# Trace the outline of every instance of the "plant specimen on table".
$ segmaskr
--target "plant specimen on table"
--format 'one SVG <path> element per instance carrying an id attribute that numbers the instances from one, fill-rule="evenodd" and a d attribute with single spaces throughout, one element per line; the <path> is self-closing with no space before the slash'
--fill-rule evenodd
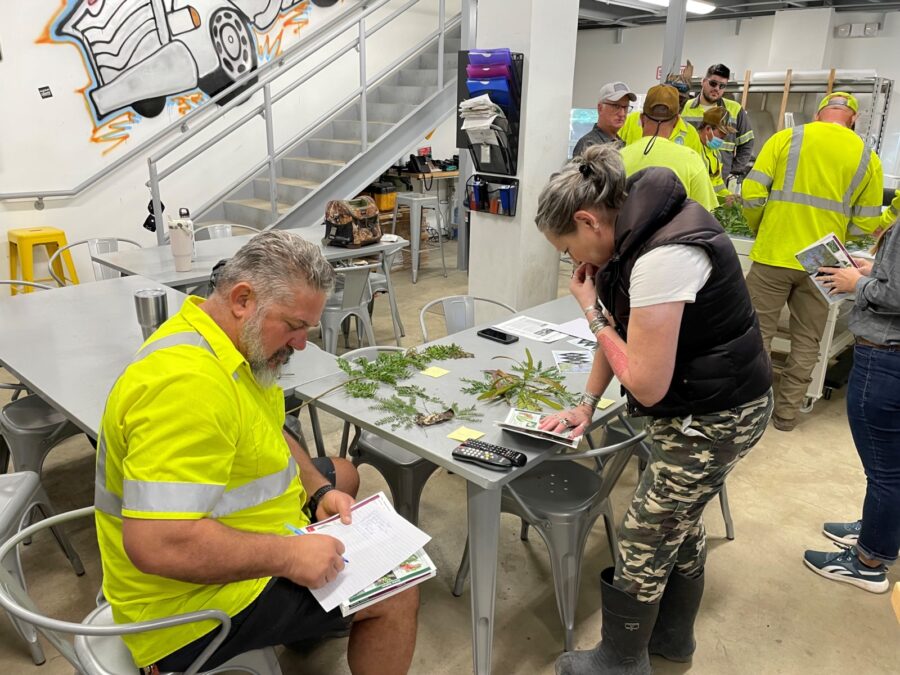
<path id="1" fill-rule="evenodd" d="M 755 238 L 743 213 L 741 206 L 737 203 L 728 206 L 722 205 L 711 211 L 728 234 L 742 237 Z"/>
<path id="2" fill-rule="evenodd" d="M 421 386 L 397 386 L 394 394 L 388 398 L 374 397 L 375 402 L 373 409 L 387 414 L 375 423 L 379 425 L 390 424 L 392 430 L 401 427 L 407 429 L 414 425 L 429 426 L 454 419 L 475 422 L 482 420 L 482 415 L 475 410 L 475 406 L 461 408 L 456 402 L 448 404 L 439 398 L 429 395 Z M 434 406 L 438 412 L 432 412 L 429 403 Z M 421 401 L 421 411 L 419 407 Z"/>
<path id="3" fill-rule="evenodd" d="M 526 358 L 524 362 L 514 360 L 509 370 L 496 369 L 484 371 L 484 380 L 463 379 L 469 386 L 463 389 L 463 393 L 478 394 L 478 400 L 489 401 L 505 400 L 511 407 L 540 412 L 542 404 L 556 410 L 574 406 L 580 397 L 563 386 L 563 376 L 555 366 L 544 367 L 541 361 L 534 361 L 530 350 L 526 349 Z M 497 358 L 511 358 L 498 356 Z"/>
<path id="4" fill-rule="evenodd" d="M 343 358 L 337 358 L 337 364 L 350 378 L 344 385 L 347 394 L 354 398 L 372 398 L 377 391 L 379 383 L 396 387 L 399 381 L 409 378 L 413 371 L 425 369 L 432 361 L 453 359 L 472 358 L 472 354 L 465 351 L 456 344 L 448 345 L 432 345 L 420 351 L 414 348 L 403 351 L 382 352 L 372 361 L 361 358 L 351 362 Z"/>

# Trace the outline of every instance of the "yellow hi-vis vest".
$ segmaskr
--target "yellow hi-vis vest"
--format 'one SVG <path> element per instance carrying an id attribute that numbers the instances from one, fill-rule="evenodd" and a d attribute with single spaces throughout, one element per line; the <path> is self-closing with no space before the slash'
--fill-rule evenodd
<path id="1" fill-rule="evenodd" d="M 251 604 L 267 585 L 268 578 L 210 584 L 197 584 L 140 572 L 124 551 L 121 518 L 161 520 L 213 519 L 225 526 L 249 533 L 288 535 L 285 524 L 302 527 L 309 523 L 301 508 L 306 499 L 297 467 L 281 431 L 285 418 L 283 393 L 278 386 L 260 388 L 243 356 L 217 324 L 198 306 L 204 299 L 189 296 L 179 313 L 166 322 L 145 344 L 114 385 L 105 408 L 98 445 L 95 489 L 96 525 L 103 572 L 103 591 L 117 623 L 156 619 L 204 609 L 220 609 L 232 617 Z M 123 637 L 138 667 L 148 666 L 217 627 L 217 622 L 207 621 Z"/>
<path id="2" fill-rule="evenodd" d="M 700 94 L 686 102 L 681 112 L 681 118 L 697 129 L 701 124 L 705 110 L 700 104 Z M 727 134 L 720 152 L 725 153 L 729 152 L 733 153 L 737 145 L 745 144 L 754 138 L 754 130 L 749 129 L 735 133 Z M 736 126 L 742 111 L 741 105 L 736 101 L 723 97 L 720 102 L 729 113 L 726 123 Z"/>
<path id="3" fill-rule="evenodd" d="M 700 156 L 703 152 L 703 146 L 696 128 L 689 124 L 679 117 L 673 130 L 668 139 L 677 145 L 684 146 L 693 150 Z M 627 117 L 623 126 L 617 133 L 627 146 L 637 142 L 644 136 L 640 120 L 641 111 L 632 111 Z"/>
<path id="4" fill-rule="evenodd" d="M 758 263 L 802 270 L 794 254 L 830 233 L 834 233 L 841 241 L 845 240 L 851 227 L 865 233 L 874 232 L 881 223 L 883 174 L 880 160 L 855 132 L 836 123 L 813 122 L 778 132 L 767 141 L 742 186 L 744 212 L 750 228 L 758 234 L 749 257 Z"/>
<path id="5" fill-rule="evenodd" d="M 719 205 L 703 160 L 694 152 L 667 139 L 656 137 L 644 137 L 637 142 L 620 149 L 627 177 L 643 169 L 650 167 L 663 167 L 672 170 L 682 182 L 689 198 L 699 203 L 710 212 Z M 654 143 L 646 155 L 645 151 L 650 142 Z"/>
<path id="6" fill-rule="evenodd" d="M 708 174 L 717 198 L 721 201 L 726 197 L 732 193 L 727 189 L 722 174 L 722 170 L 723 164 L 721 158 L 720 151 L 711 149 L 707 145 L 703 145 L 703 153 L 702 157 L 707 168 Z"/>

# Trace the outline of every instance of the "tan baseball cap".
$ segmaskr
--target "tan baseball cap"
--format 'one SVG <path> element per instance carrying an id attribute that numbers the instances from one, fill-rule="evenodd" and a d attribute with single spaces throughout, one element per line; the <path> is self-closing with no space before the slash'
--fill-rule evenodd
<path id="1" fill-rule="evenodd" d="M 680 110 L 679 95 L 678 90 L 672 85 L 664 84 L 654 86 L 649 89 L 645 98 L 643 106 L 643 114 L 654 121 L 663 122 L 670 120 L 678 115 Z"/>
<path id="2" fill-rule="evenodd" d="M 702 121 L 702 125 L 708 125 L 726 134 L 731 134 L 736 132 L 736 128 L 727 123 L 728 117 L 728 112 L 726 108 L 722 106 L 714 106 L 705 111 Z"/>

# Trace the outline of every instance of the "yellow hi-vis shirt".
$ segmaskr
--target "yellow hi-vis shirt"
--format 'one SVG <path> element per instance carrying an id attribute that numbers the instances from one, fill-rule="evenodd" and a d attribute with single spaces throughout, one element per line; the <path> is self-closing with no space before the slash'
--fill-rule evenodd
<path id="1" fill-rule="evenodd" d="M 874 232 L 881 223 L 883 176 L 881 162 L 856 133 L 842 125 L 818 121 L 777 132 L 764 145 L 753 167 L 742 184 L 745 215 L 751 230 L 758 233 L 749 258 L 761 264 L 803 270 L 794 254 L 832 232 L 842 241 L 847 240 L 848 228 L 853 227 L 864 233 Z"/>
<path id="2" fill-rule="evenodd" d="M 258 385 L 246 360 L 219 326 L 198 306 L 204 299 L 189 296 L 181 310 L 153 335 L 113 386 L 104 411 L 98 448 L 95 496 L 97 536 L 102 560 L 104 597 L 110 602 L 116 623 L 133 622 L 167 617 L 203 609 L 219 609 L 232 616 L 247 607 L 264 590 L 268 577 L 222 584 L 195 584 L 141 572 L 132 563 L 123 547 L 122 518 L 161 520 L 192 520 L 211 518 L 228 527 L 247 532 L 286 535 L 285 523 L 300 527 L 309 523 L 301 507 L 306 498 L 297 469 L 281 430 L 285 417 L 283 393 L 277 385 L 264 389 Z M 146 667 L 219 626 L 211 621 L 123 637 L 138 667 Z"/>
<path id="3" fill-rule="evenodd" d="M 688 198 L 692 199 L 711 211 L 719 205 L 704 162 L 696 153 L 669 140 L 657 137 L 649 153 L 645 155 L 644 150 L 654 137 L 644 137 L 638 142 L 628 145 L 620 150 L 627 176 L 630 176 L 640 170 L 649 167 L 664 167 L 673 171 L 679 178 L 685 187 Z"/>
<path id="4" fill-rule="evenodd" d="M 679 116 L 672 132 L 668 139 L 678 145 L 682 145 L 693 150 L 700 156 L 703 152 L 703 146 L 696 128 L 686 122 Z M 640 121 L 640 111 L 632 111 L 627 117 L 623 126 L 618 133 L 621 139 L 628 145 L 638 142 L 643 138 L 643 131 Z"/>
<path id="5" fill-rule="evenodd" d="M 707 168 L 707 172 L 713 187 L 716 196 L 719 200 L 723 200 L 732 193 L 726 188 L 722 174 L 722 169 L 723 165 L 721 157 L 720 151 L 711 149 L 707 145 L 703 145 L 703 153 L 702 157 Z"/>

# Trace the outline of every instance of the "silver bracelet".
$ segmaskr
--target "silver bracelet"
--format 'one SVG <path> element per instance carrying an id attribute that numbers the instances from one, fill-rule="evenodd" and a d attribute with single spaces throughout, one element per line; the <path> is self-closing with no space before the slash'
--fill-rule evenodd
<path id="1" fill-rule="evenodd" d="M 595 318 L 589 321 L 589 327 L 591 331 L 595 336 L 603 329 L 610 325 L 606 318 L 601 315 L 599 315 Z"/>
<path id="2" fill-rule="evenodd" d="M 597 407 L 597 405 L 601 399 L 601 396 L 596 396 L 586 391 L 582 395 L 578 405 L 588 405 L 592 411 Z"/>

